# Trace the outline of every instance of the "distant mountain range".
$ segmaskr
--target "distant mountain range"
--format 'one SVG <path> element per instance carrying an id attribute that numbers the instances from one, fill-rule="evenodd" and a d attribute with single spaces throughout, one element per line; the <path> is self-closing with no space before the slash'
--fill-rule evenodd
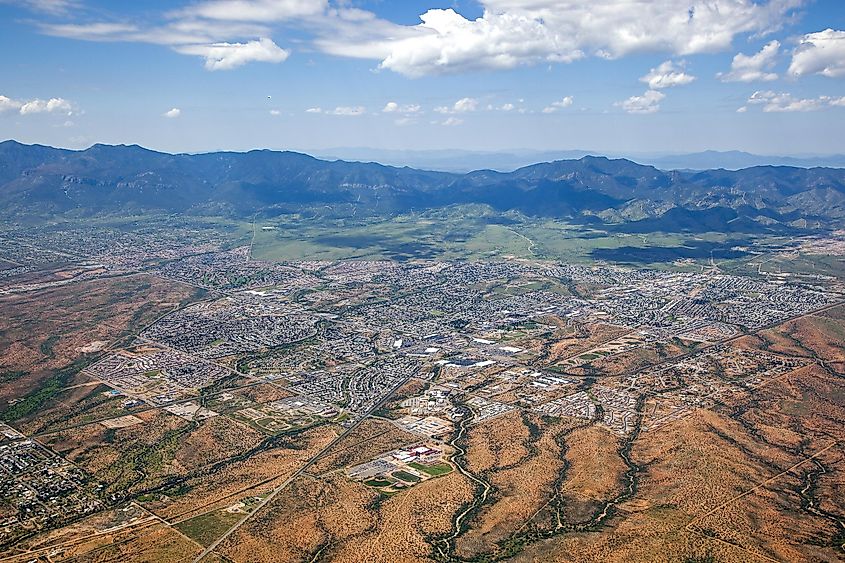
<path id="1" fill-rule="evenodd" d="M 306 152 L 320 158 L 328 160 L 342 160 L 356 162 L 377 162 L 387 165 L 457 173 L 465 173 L 482 169 L 488 169 L 504 172 L 509 172 L 535 163 L 559 160 L 573 160 L 593 155 L 600 156 L 598 152 L 581 150 L 559 151 L 541 151 L 521 150 L 492 152 L 460 150 L 399 150 L 360 148 L 333 148 Z"/>
<path id="2" fill-rule="evenodd" d="M 0 217 L 23 221 L 65 216 L 159 212 L 250 217 L 257 212 L 266 215 L 296 213 L 320 207 L 339 217 L 395 214 L 459 204 L 486 204 L 501 212 L 515 210 L 527 215 L 554 217 L 633 232 L 665 231 L 779 233 L 842 227 L 845 216 L 845 169 L 760 166 L 741 170 L 667 171 L 625 160 L 591 156 L 536 164 L 508 172 L 481 170 L 462 174 L 393 167 L 380 164 L 321 160 L 299 153 L 262 150 L 245 153 L 165 154 L 134 146 L 97 145 L 80 152 L 7 141 L 0 143 Z"/>
<path id="3" fill-rule="evenodd" d="M 736 170 L 758 166 L 788 166 L 804 168 L 824 167 L 835 168 L 845 168 L 845 155 L 813 156 L 798 157 L 782 156 L 762 156 L 739 151 L 706 151 L 683 155 L 671 155 L 649 158 L 635 158 L 637 161 L 663 169 L 680 169 L 697 170 L 720 169 Z"/>
<path id="4" fill-rule="evenodd" d="M 464 173 L 480 169 L 490 169 L 507 172 L 539 162 L 579 159 L 585 156 L 606 156 L 616 158 L 627 158 L 633 161 L 665 170 L 698 170 L 721 169 L 736 170 L 757 166 L 790 166 L 806 168 L 819 167 L 845 168 L 845 155 L 811 156 L 796 157 L 788 156 L 764 156 L 738 151 L 709 151 L 687 154 L 670 155 L 660 154 L 610 154 L 587 150 L 549 151 L 520 150 L 487 152 L 479 151 L 445 150 L 411 151 L 362 148 L 337 148 L 312 151 L 315 156 L 326 159 L 365 162 L 373 161 L 396 166 L 407 166 L 424 169 Z"/>

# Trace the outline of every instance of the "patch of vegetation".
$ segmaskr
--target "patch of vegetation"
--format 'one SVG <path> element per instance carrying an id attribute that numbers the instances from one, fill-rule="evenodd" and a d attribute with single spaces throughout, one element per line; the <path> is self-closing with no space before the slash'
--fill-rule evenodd
<path id="1" fill-rule="evenodd" d="M 420 481 L 420 478 L 405 471 L 399 470 L 400 471 L 393 472 L 392 476 L 408 483 L 416 483 Z"/>
<path id="2" fill-rule="evenodd" d="M 88 361 L 80 359 L 56 371 L 54 375 L 43 383 L 40 387 L 6 409 L 0 416 L 3 421 L 10 422 L 29 416 L 35 413 L 48 401 L 65 388 L 72 377 L 87 366 Z"/>
<path id="3" fill-rule="evenodd" d="M 210 513 L 201 515 L 179 523 L 175 525 L 178 530 L 199 543 L 204 546 L 208 546 L 232 527 L 243 517 L 243 514 L 236 512 L 228 512 L 225 510 L 220 510 Z"/>
<path id="4" fill-rule="evenodd" d="M 55 358 L 55 354 L 53 349 L 61 337 L 58 335 L 50 335 L 45 341 L 40 344 L 39 349 L 45 360 Z"/>
<path id="5" fill-rule="evenodd" d="M 425 465 L 413 462 L 408 465 L 417 470 L 425 473 L 434 477 L 444 475 L 449 473 L 453 470 L 452 466 L 446 463 L 441 463 L 429 465 Z"/>
<path id="6" fill-rule="evenodd" d="M 10 382 L 16 380 L 29 374 L 29 372 L 21 370 L 16 370 L 14 371 L 6 371 L 0 372 L 0 382 Z"/>
<path id="7" fill-rule="evenodd" d="M 392 484 L 392 482 L 387 480 L 379 479 L 372 479 L 364 481 L 364 484 L 368 486 L 373 487 L 379 488 L 388 486 Z"/>

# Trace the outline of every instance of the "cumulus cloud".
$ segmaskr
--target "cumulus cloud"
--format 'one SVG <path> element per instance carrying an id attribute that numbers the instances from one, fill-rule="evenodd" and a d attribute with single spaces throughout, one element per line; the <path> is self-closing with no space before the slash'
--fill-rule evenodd
<path id="1" fill-rule="evenodd" d="M 776 80 L 779 76 L 770 70 L 775 65 L 779 53 L 780 45 L 779 41 L 773 40 L 767 44 L 757 53 L 753 55 L 746 55 L 739 52 L 733 59 L 730 72 L 724 73 L 718 73 L 717 77 L 724 82 L 747 82 Z"/>
<path id="2" fill-rule="evenodd" d="M 649 73 L 640 78 L 640 82 L 646 83 L 651 90 L 656 90 L 689 84 L 696 80 L 696 77 L 686 73 L 684 67 L 684 63 L 675 63 L 671 61 L 665 61 L 657 67 L 650 69 Z"/>
<path id="3" fill-rule="evenodd" d="M 477 99 L 468 97 L 466 97 L 457 101 L 451 106 L 439 106 L 434 109 L 435 112 L 443 114 L 449 114 L 466 113 L 476 111 L 479 103 Z"/>
<path id="4" fill-rule="evenodd" d="M 665 97 L 664 93 L 654 90 L 649 90 L 640 96 L 633 96 L 624 101 L 614 104 L 627 112 L 633 114 L 650 114 L 659 111 L 660 107 L 660 103 Z"/>
<path id="5" fill-rule="evenodd" d="M 281 111 L 279 110 L 274 109 L 269 111 L 270 115 L 276 117 L 281 115 Z"/>
<path id="6" fill-rule="evenodd" d="M 412 104 L 400 105 L 399 103 L 391 101 L 392 102 L 388 102 L 382 110 L 383 113 L 394 113 L 413 114 L 418 113 L 422 110 L 420 105 Z"/>
<path id="7" fill-rule="evenodd" d="M 279 63 L 284 61 L 289 57 L 289 52 L 281 48 L 268 38 L 263 38 L 245 43 L 218 43 L 207 45 L 191 45 L 176 47 L 176 51 L 184 54 L 197 55 L 205 58 L 205 68 L 212 71 L 221 70 L 230 70 L 251 62 L 258 62 Z"/>
<path id="8" fill-rule="evenodd" d="M 754 92 L 748 100 L 748 105 L 757 105 L 761 106 L 764 112 L 806 112 L 823 110 L 835 106 L 845 106 L 845 97 L 841 98 L 835 98 L 828 96 L 820 96 L 816 98 L 798 98 L 788 93 L 779 93 L 770 91 L 760 91 Z"/>
<path id="9" fill-rule="evenodd" d="M 72 113 L 72 105 L 66 100 L 62 98 L 52 98 L 48 100 L 35 99 L 22 104 L 19 111 L 21 115 L 41 113 L 50 113 L 58 111 L 68 113 Z"/>
<path id="10" fill-rule="evenodd" d="M 456 126 L 460 125 L 464 123 L 464 120 L 460 118 L 454 117 L 450 117 L 441 122 L 441 125 L 446 126 Z"/>
<path id="11" fill-rule="evenodd" d="M 788 93 L 777 93 L 773 91 L 756 91 L 748 100 L 748 104 L 761 105 L 764 112 L 799 112 L 814 111 L 822 108 L 824 104 L 821 99 L 812 99 L 808 98 L 802 99 L 796 98 Z"/>
<path id="12" fill-rule="evenodd" d="M 403 25 L 384 20 L 346 0 L 198 0 L 163 15 L 158 22 L 133 22 L 95 21 L 78 24 L 42 24 L 40 29 L 49 34 L 95 41 L 133 41 L 165 45 L 182 53 L 203 56 L 210 69 L 231 68 L 244 63 L 226 63 L 230 57 L 207 56 L 223 45 L 246 54 L 251 49 L 263 52 L 262 58 L 245 57 L 244 61 L 262 60 L 283 61 L 288 53 L 274 44 L 259 50 L 262 37 L 271 37 L 274 25 L 287 25 L 313 35 L 313 45 L 329 54 L 375 60 L 380 68 L 412 77 L 472 70 L 503 69 L 542 63 L 565 63 L 586 57 L 617 58 L 633 53 L 656 52 L 677 56 L 727 50 L 738 35 L 763 35 L 779 28 L 805 0 L 591 0 L 479 0 L 483 15 L 472 20 L 452 9 L 431 9 L 420 15 L 417 25 Z M 62 5 L 75 0 L 21 0 L 46 5 Z"/>
<path id="13" fill-rule="evenodd" d="M 318 107 L 313 107 L 305 109 L 305 112 L 308 113 L 314 114 L 318 114 L 322 113 L 322 108 Z"/>
<path id="14" fill-rule="evenodd" d="M 553 103 L 546 107 L 541 111 L 544 113 L 554 113 L 561 109 L 567 108 L 572 106 L 574 102 L 574 96 L 566 96 L 560 100 Z"/>
<path id="15" fill-rule="evenodd" d="M 13 111 L 19 111 L 23 103 L 0 94 L 0 112 Z"/>
<path id="16" fill-rule="evenodd" d="M 379 66 L 412 77 L 477 69 L 506 69 L 544 62 L 568 62 L 592 55 L 607 58 L 616 58 L 639 52 L 666 52 L 680 56 L 728 49 L 736 36 L 743 34 L 761 34 L 778 29 L 795 8 L 803 4 L 803 0 L 664 0 L 657 2 L 622 0 L 594 0 L 588 3 L 578 0 L 480 0 L 484 11 L 481 17 L 471 20 L 451 9 L 431 9 L 420 16 L 421 23 L 415 26 L 401 26 L 373 18 L 364 21 L 365 33 L 361 31 L 362 19 L 348 18 L 345 26 L 340 22 L 328 33 L 318 38 L 317 45 L 325 51 L 338 55 L 380 60 Z"/>
<path id="17" fill-rule="evenodd" d="M 174 119 L 180 117 L 181 115 L 181 109 L 177 108 L 172 108 L 163 114 L 163 117 L 170 119 Z"/>
<path id="18" fill-rule="evenodd" d="M 15 111 L 22 115 L 27 115 L 59 112 L 69 116 L 74 114 L 74 107 L 72 103 L 62 98 L 51 98 L 46 100 L 38 98 L 30 100 L 16 100 L 0 94 L 0 113 L 10 111 Z"/>
<path id="19" fill-rule="evenodd" d="M 827 29 L 823 31 L 808 34 L 803 36 L 793 53 L 792 60 L 788 71 L 790 75 L 797 77 L 813 74 L 818 74 L 829 77 L 840 77 L 845 76 L 845 31 Z"/>

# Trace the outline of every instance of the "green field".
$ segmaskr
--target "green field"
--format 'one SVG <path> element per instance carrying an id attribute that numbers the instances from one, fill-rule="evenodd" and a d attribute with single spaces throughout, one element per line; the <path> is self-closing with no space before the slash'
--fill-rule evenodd
<path id="1" fill-rule="evenodd" d="M 405 471 L 399 470 L 400 471 L 393 472 L 392 476 L 408 483 L 416 483 L 420 481 L 420 478 Z"/>
<path id="2" fill-rule="evenodd" d="M 257 214 L 254 220 L 198 216 L 100 217 L 89 220 L 92 229 L 141 233 L 167 233 L 180 239 L 206 236 L 210 233 L 227 248 L 250 246 L 252 258 L 270 261 L 376 259 L 495 260 L 513 258 L 587 264 L 598 262 L 620 263 L 674 270 L 697 271 L 714 264 L 732 273 L 754 270 L 761 251 L 768 254 L 777 246 L 790 242 L 790 238 L 718 232 L 679 233 L 665 232 L 630 233 L 621 225 L 587 224 L 563 218 L 529 216 L 517 211 L 499 211 L 482 204 L 467 204 L 417 212 L 361 217 L 323 209 L 304 208 L 297 213 L 268 215 Z M 816 258 L 797 265 L 802 272 L 843 272 L 842 260 Z M 763 268 L 768 271 L 790 268 L 776 261 Z"/>
<path id="3" fill-rule="evenodd" d="M 388 486 L 392 484 L 392 481 L 381 479 L 371 479 L 363 482 L 364 484 L 371 487 L 375 487 L 379 488 Z"/>
<path id="4" fill-rule="evenodd" d="M 230 513 L 223 510 L 219 510 L 210 513 L 201 515 L 179 523 L 175 525 L 178 530 L 202 545 L 206 546 L 212 543 L 241 519 L 244 515 L 240 513 Z"/>
<path id="5" fill-rule="evenodd" d="M 599 260 L 697 270 L 696 264 L 709 264 L 711 252 L 723 253 L 740 244 L 750 244 L 746 236 L 720 233 L 661 233 L 631 234 L 607 228 L 579 225 L 560 219 L 527 216 L 515 211 L 499 212 L 485 205 L 459 205 L 431 211 L 409 213 L 385 217 L 356 219 L 298 215 L 289 215 L 257 221 L 252 249 L 254 258 L 276 261 L 294 260 L 385 259 L 488 260 L 511 258 L 555 260 L 575 263 L 589 263 Z M 239 224 L 238 232 L 252 231 L 252 225 Z M 678 260 L 691 262 L 685 266 Z"/>
<path id="6" fill-rule="evenodd" d="M 446 463 L 441 463 L 429 465 L 425 465 L 413 462 L 408 465 L 417 470 L 425 473 L 434 477 L 444 475 L 452 471 L 452 466 Z"/>
<path id="7" fill-rule="evenodd" d="M 304 259 L 332 260 L 343 259 L 409 259 L 413 258 L 454 259 L 480 259 L 510 256 L 532 257 L 531 242 L 513 227 L 521 222 L 516 214 L 501 215 L 484 206 L 473 205 L 454 207 L 430 212 L 362 219 L 286 216 L 261 222 L 255 232 L 253 251 L 254 257 L 277 261 Z M 271 230 L 260 229 L 268 226 L 275 227 Z M 497 224 L 503 221 L 509 224 Z"/>

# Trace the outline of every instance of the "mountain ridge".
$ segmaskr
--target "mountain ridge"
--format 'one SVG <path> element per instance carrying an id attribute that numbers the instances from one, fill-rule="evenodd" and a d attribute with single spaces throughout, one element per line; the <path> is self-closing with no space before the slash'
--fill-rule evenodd
<path id="1" fill-rule="evenodd" d="M 807 168 L 818 167 L 845 168 L 845 155 L 805 155 L 791 156 L 759 155 L 737 150 L 727 151 L 708 150 L 683 154 L 639 153 L 629 153 L 588 150 L 541 150 L 519 149 L 488 151 L 458 150 L 402 150 L 378 149 L 359 147 L 310 150 L 302 151 L 323 159 L 337 159 L 362 162 L 375 161 L 396 166 L 408 165 L 412 167 L 460 173 L 486 168 L 504 172 L 510 172 L 533 163 L 558 160 L 575 160 L 587 156 L 605 156 L 613 158 L 623 158 L 645 165 L 651 165 L 664 170 L 705 170 L 722 168 L 732 170 L 764 165 L 782 165 Z"/>
<path id="2" fill-rule="evenodd" d="M 822 167 L 757 166 L 740 170 L 668 171 L 622 158 L 594 156 L 537 163 L 509 172 L 478 170 L 463 174 L 340 160 L 327 161 L 299 152 L 258 149 L 245 152 L 163 153 L 135 145 L 97 145 L 78 151 L 6 141 L 0 143 L 0 216 L 23 218 L 70 213 L 77 215 L 157 211 L 171 213 L 222 214 L 242 217 L 259 213 L 295 213 L 314 206 L 329 206 L 337 216 L 391 214 L 463 204 L 484 204 L 502 212 L 514 210 L 528 215 L 566 218 L 577 222 L 627 225 L 633 229 L 645 228 L 644 220 L 660 231 L 661 217 L 665 216 L 665 230 L 717 228 L 719 217 L 765 231 L 787 231 L 798 228 L 840 228 L 845 217 L 845 170 Z"/>

